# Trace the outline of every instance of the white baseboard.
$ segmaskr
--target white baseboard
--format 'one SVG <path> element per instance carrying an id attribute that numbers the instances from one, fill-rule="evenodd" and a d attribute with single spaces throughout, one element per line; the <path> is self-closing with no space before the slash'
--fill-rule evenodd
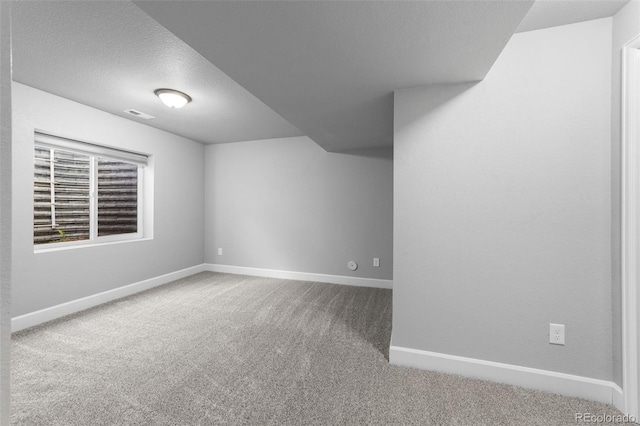
<path id="1" fill-rule="evenodd" d="M 161 285 L 179 279 L 204 271 L 209 271 L 277 278 L 330 283 L 348 285 L 392 289 L 392 281 L 376 279 L 284 271 L 214 264 L 202 264 L 177 271 L 82 298 L 12 318 L 11 323 L 11 332 L 16 332 L 30 327 L 87 309 Z"/>
<path id="2" fill-rule="evenodd" d="M 179 279 L 201 272 L 205 271 L 205 266 L 203 264 L 173 272 L 149 279 L 110 290 L 40 310 L 12 318 L 11 323 L 11 330 L 14 332 L 65 316 L 117 299 L 137 293 Z"/>
<path id="3" fill-rule="evenodd" d="M 354 277 L 312 273 L 298 272 L 246 267 L 217 264 L 205 264 L 206 271 L 216 272 L 275 278 L 329 283 L 355 286 L 392 289 L 392 280 L 387 280 L 368 278 Z"/>
<path id="4" fill-rule="evenodd" d="M 613 387 L 612 392 L 612 402 L 613 406 L 617 408 L 621 412 L 627 414 L 631 414 L 626 411 L 624 393 L 622 389 L 616 384 L 612 383 Z"/>
<path id="5" fill-rule="evenodd" d="M 460 375 L 550 392 L 563 395 L 587 399 L 609 404 L 613 404 L 623 412 L 622 391 L 619 386 L 612 382 L 608 381 L 526 367 L 438 353 L 390 345 L 389 358 L 391 364 Z"/>

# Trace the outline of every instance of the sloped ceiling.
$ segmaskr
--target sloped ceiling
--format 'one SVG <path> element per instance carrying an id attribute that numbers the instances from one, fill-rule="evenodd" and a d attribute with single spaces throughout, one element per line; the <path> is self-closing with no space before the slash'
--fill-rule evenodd
<path id="1" fill-rule="evenodd" d="M 523 32 L 561 25 L 565 25 L 585 21 L 612 16 L 631 0 L 584 0 L 580 1 L 560 0 L 538 0 L 533 5 L 519 26 L 516 32 Z"/>
<path id="2" fill-rule="evenodd" d="M 336 1 L 145 1 L 132 3 L 125 1 L 76 2 L 56 1 L 14 2 L 13 13 L 13 76 L 16 81 L 204 143 L 217 143 L 307 135 L 330 152 L 393 145 L 393 90 L 430 84 L 482 80 L 530 7 L 533 1 L 420 1 L 416 2 Z M 161 104 L 152 91 L 165 86 L 189 93 L 194 101 L 181 110 L 171 110 Z M 122 112 L 129 107 L 157 117 L 146 122 Z"/>
<path id="3" fill-rule="evenodd" d="M 202 2 L 178 1 L 156 2 L 138 1 L 136 5 L 328 151 L 335 151 L 392 145 L 393 123 L 393 90 L 431 84 L 479 80 L 483 78 L 531 6 L 532 1 L 429 1 L 413 2 L 255 1 Z"/>
<path id="4" fill-rule="evenodd" d="M 205 143 L 216 143 L 303 135 L 300 131 L 186 44 L 130 2 L 80 1 L 27 1 L 13 3 L 12 10 L 13 80 L 120 116 Z M 163 105 L 153 93 L 156 88 L 173 88 L 188 93 L 193 99 L 192 103 L 179 110 L 172 110 Z M 143 120 L 124 113 L 129 107 L 154 116 L 154 120 Z"/>

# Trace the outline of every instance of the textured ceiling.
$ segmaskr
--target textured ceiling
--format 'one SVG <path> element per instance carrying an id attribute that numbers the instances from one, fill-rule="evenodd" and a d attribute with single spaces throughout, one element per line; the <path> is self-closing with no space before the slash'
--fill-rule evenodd
<path id="1" fill-rule="evenodd" d="M 458 82 L 483 79 L 531 5 L 530 1 L 365 2 L 306 1 L 294 2 L 267 1 L 191 2 L 182 1 L 150 2 L 143 1 L 134 3 L 326 149 L 332 151 L 391 145 L 393 130 L 393 90 L 436 83 Z"/>
<path id="2" fill-rule="evenodd" d="M 267 1 L 192 2 L 188 1 L 140 2 L 104 1 L 98 2 L 15 2 L 13 8 L 13 73 L 16 81 L 137 121 L 205 143 L 214 143 L 308 135 L 327 150 L 334 151 L 391 145 L 393 129 L 393 90 L 430 84 L 479 80 L 483 78 L 516 28 L 525 31 L 612 16 L 629 0 L 585 1 L 539 0 L 528 11 L 532 1 L 443 1 L 401 2 Z M 195 100 L 182 110 L 169 110 L 153 94 L 154 88 L 169 87 L 188 92 Z M 145 121 L 122 112 L 129 107 L 152 115 L 157 119 Z"/>
<path id="3" fill-rule="evenodd" d="M 584 0 L 580 1 L 572 0 L 537 0 L 532 7 L 518 28 L 516 32 L 522 32 L 563 25 L 612 16 L 620 10 L 630 0 Z"/>
<path id="4" fill-rule="evenodd" d="M 13 52 L 13 78 L 17 81 L 75 101 L 204 143 L 215 143 L 303 135 L 300 131 L 130 2 L 44 2 L 15 2 L 12 8 Z M 153 93 L 154 89 L 164 87 L 177 89 L 190 94 L 194 101 L 182 109 L 172 110 L 163 105 Z M 129 107 L 157 117 L 148 121 L 133 117 L 122 112 Z"/>

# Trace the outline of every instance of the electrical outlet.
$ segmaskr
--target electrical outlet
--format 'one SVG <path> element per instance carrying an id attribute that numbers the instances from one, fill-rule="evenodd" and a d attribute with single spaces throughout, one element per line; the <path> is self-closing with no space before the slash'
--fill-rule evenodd
<path id="1" fill-rule="evenodd" d="M 373 258 L 373 266 L 375 267 L 379 267 L 380 265 L 380 259 L 378 258 Z"/>
<path id="2" fill-rule="evenodd" d="M 563 345 L 565 344 L 565 325 L 559 324 L 555 324 L 551 323 L 549 329 L 549 334 L 550 344 Z"/>
<path id="3" fill-rule="evenodd" d="M 222 248 L 218 248 L 218 255 L 221 256 L 222 256 L 223 253 Z"/>

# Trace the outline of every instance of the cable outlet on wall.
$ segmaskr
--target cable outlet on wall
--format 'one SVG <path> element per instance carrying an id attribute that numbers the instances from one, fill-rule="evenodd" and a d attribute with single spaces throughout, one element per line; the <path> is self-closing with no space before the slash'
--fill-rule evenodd
<path id="1" fill-rule="evenodd" d="M 550 323 L 549 333 L 550 339 L 550 344 L 565 345 L 565 325 L 560 324 L 556 324 Z"/>
<path id="2" fill-rule="evenodd" d="M 218 255 L 221 256 L 222 256 L 223 253 L 222 248 L 218 248 Z"/>
<path id="3" fill-rule="evenodd" d="M 379 267 L 380 265 L 380 259 L 378 258 L 373 258 L 373 266 L 375 267 Z"/>

